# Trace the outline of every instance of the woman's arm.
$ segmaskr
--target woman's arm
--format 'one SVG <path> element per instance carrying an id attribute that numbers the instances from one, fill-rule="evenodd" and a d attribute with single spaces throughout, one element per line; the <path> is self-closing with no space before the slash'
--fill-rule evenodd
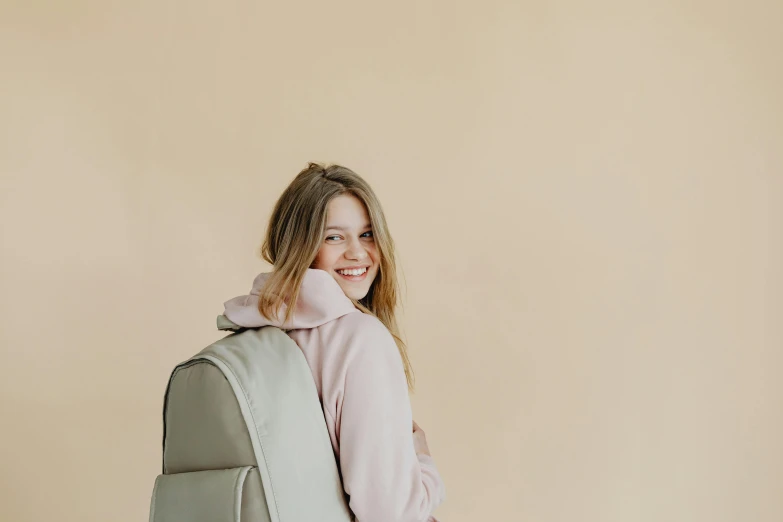
<path id="1" fill-rule="evenodd" d="M 423 522 L 428 520 L 432 511 L 445 500 L 445 487 L 432 458 L 424 454 L 416 455 L 412 430 L 413 421 L 404 370 L 397 346 L 388 331 L 380 321 L 368 321 L 359 335 L 360 339 L 347 366 L 339 430 L 340 462 L 344 490 L 350 495 L 349 506 L 359 522 Z"/>

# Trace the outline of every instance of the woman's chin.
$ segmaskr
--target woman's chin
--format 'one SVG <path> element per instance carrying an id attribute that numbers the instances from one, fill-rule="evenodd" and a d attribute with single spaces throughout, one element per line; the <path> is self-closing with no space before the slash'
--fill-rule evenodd
<path id="1" fill-rule="evenodd" d="M 343 290 L 347 297 L 354 300 L 359 300 L 365 297 L 367 293 L 368 292 L 362 292 L 355 289 L 346 289 L 344 288 Z"/>
<path id="2" fill-rule="evenodd" d="M 354 286 L 348 283 L 338 280 L 337 282 L 347 297 L 358 301 L 366 296 L 368 292 Z"/>

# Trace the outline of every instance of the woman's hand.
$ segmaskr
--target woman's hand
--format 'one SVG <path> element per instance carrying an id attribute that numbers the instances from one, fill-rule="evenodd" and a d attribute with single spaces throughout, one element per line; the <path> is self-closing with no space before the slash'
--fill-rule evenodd
<path id="1" fill-rule="evenodd" d="M 423 454 L 431 457 L 430 451 L 427 443 L 425 433 L 417 423 L 413 420 L 413 436 L 414 446 L 416 454 Z"/>

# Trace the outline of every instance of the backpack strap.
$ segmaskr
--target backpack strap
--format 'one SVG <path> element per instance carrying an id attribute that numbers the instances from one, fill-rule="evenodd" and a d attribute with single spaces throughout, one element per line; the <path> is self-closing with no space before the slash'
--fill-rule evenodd
<path id="1" fill-rule="evenodd" d="M 218 330 L 238 332 L 246 330 L 248 328 L 240 326 L 236 324 L 230 320 L 224 315 L 217 315 L 217 326 Z"/>

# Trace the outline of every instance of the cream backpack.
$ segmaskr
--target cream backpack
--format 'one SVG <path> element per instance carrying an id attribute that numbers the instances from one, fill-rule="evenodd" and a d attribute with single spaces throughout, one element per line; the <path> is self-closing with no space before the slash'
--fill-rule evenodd
<path id="1" fill-rule="evenodd" d="M 272 326 L 249 329 L 241 328 L 223 316 L 218 316 L 218 329 L 234 331 L 174 368 L 164 397 L 163 418 L 163 473 L 156 478 L 151 500 L 149 522 L 350 522 L 352 518 L 342 486 L 325 421 L 311 372 L 302 352 L 283 330 Z"/>

